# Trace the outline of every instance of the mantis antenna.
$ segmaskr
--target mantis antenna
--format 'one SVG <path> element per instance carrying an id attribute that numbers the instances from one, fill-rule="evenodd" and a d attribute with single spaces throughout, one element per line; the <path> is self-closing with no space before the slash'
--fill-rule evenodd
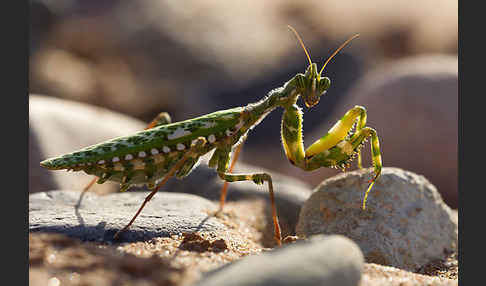
<path id="1" fill-rule="evenodd" d="M 325 67 L 332 58 L 343 48 L 352 40 L 355 38 L 356 38 L 361 34 L 355 34 L 355 35 L 346 40 L 331 56 L 327 59 L 322 68 L 320 72 L 319 71 L 319 76 L 320 76 Z"/>
<path id="2" fill-rule="evenodd" d="M 292 31 L 293 31 L 300 43 L 302 47 L 303 48 L 308 60 L 310 65 L 312 65 L 312 62 L 308 52 L 307 51 L 303 42 L 301 38 L 297 32 L 292 26 L 288 25 L 288 28 Z"/>

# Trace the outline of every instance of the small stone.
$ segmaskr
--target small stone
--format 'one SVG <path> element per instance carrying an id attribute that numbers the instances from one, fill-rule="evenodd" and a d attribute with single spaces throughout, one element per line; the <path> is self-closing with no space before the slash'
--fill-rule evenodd
<path id="1" fill-rule="evenodd" d="M 232 286 L 239 286 L 250 285 L 254 286 L 267 285 L 279 286 L 292 285 L 324 285 L 355 286 L 359 283 L 364 262 L 363 256 L 358 246 L 348 238 L 338 235 L 327 236 L 319 235 L 306 240 L 302 240 L 279 248 L 269 252 L 244 258 L 236 262 L 229 264 L 209 273 L 195 285 L 200 286 L 210 285 L 215 286 L 223 285 Z"/>
<path id="2" fill-rule="evenodd" d="M 223 239 L 219 239 L 211 243 L 211 246 L 214 252 L 220 252 L 225 250 L 228 249 L 228 246 L 225 240 Z"/>
<path id="3" fill-rule="evenodd" d="M 453 212 L 443 201 L 437 190 L 425 177 L 397 168 L 383 168 L 381 176 L 376 182 L 369 194 L 365 211 L 361 207 L 364 193 L 368 185 L 368 181 L 372 175 L 369 169 L 344 173 L 326 180 L 320 185 L 302 207 L 296 230 L 298 236 L 308 236 L 316 234 L 341 234 L 350 238 L 360 246 L 367 262 L 391 266 L 411 271 L 415 271 L 420 267 L 433 260 L 444 258 L 446 251 L 457 251 L 458 233 L 458 227 Z"/>

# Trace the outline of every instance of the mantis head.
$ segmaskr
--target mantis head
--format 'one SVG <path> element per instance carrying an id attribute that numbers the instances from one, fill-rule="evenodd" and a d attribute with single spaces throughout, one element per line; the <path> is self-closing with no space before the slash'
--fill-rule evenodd
<path id="1" fill-rule="evenodd" d="M 309 62 L 309 66 L 307 68 L 303 79 L 299 81 L 297 85 L 299 90 L 299 94 L 301 94 L 303 98 L 304 102 L 307 107 L 311 107 L 319 103 L 320 97 L 326 94 L 327 90 L 330 86 L 331 82 L 329 78 L 321 76 L 323 71 L 325 67 L 333 57 L 353 39 L 359 36 L 359 34 L 356 34 L 344 42 L 326 61 L 319 72 L 317 72 L 317 64 L 312 62 L 308 52 L 307 51 L 302 40 L 295 29 L 288 24 L 288 28 L 294 32 L 302 47 L 303 48 Z"/>

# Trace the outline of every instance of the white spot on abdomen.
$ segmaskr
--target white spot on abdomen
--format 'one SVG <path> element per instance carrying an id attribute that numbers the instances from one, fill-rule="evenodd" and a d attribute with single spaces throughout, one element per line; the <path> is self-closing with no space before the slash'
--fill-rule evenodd
<path id="1" fill-rule="evenodd" d="M 234 118 L 233 115 L 229 114 L 231 115 L 225 115 L 221 117 L 223 120 L 229 120 Z"/>
<path id="2" fill-rule="evenodd" d="M 171 140 L 179 138 L 184 136 L 192 134 L 191 133 L 191 132 L 184 129 L 180 127 L 177 129 L 172 133 L 167 136 L 168 139 Z"/>
<path id="3" fill-rule="evenodd" d="M 202 128 L 206 128 L 205 129 L 214 127 L 215 125 L 216 127 L 216 123 L 215 122 L 211 122 L 212 121 L 208 122 L 203 122 L 203 124 Z"/>

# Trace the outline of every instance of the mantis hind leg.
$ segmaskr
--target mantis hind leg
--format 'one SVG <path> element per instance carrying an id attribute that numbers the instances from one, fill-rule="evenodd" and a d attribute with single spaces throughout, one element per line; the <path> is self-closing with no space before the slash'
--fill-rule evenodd
<path id="1" fill-rule="evenodd" d="M 272 216 L 274 227 L 274 238 L 276 242 L 280 247 L 281 243 L 281 231 L 278 219 L 275 201 L 273 189 L 273 185 L 272 180 L 270 175 L 266 173 L 244 174 L 234 174 L 223 172 L 218 172 L 220 178 L 226 182 L 247 181 L 252 181 L 257 184 L 262 184 L 266 181 L 268 183 L 268 187 L 270 198 L 272 210 Z"/>

